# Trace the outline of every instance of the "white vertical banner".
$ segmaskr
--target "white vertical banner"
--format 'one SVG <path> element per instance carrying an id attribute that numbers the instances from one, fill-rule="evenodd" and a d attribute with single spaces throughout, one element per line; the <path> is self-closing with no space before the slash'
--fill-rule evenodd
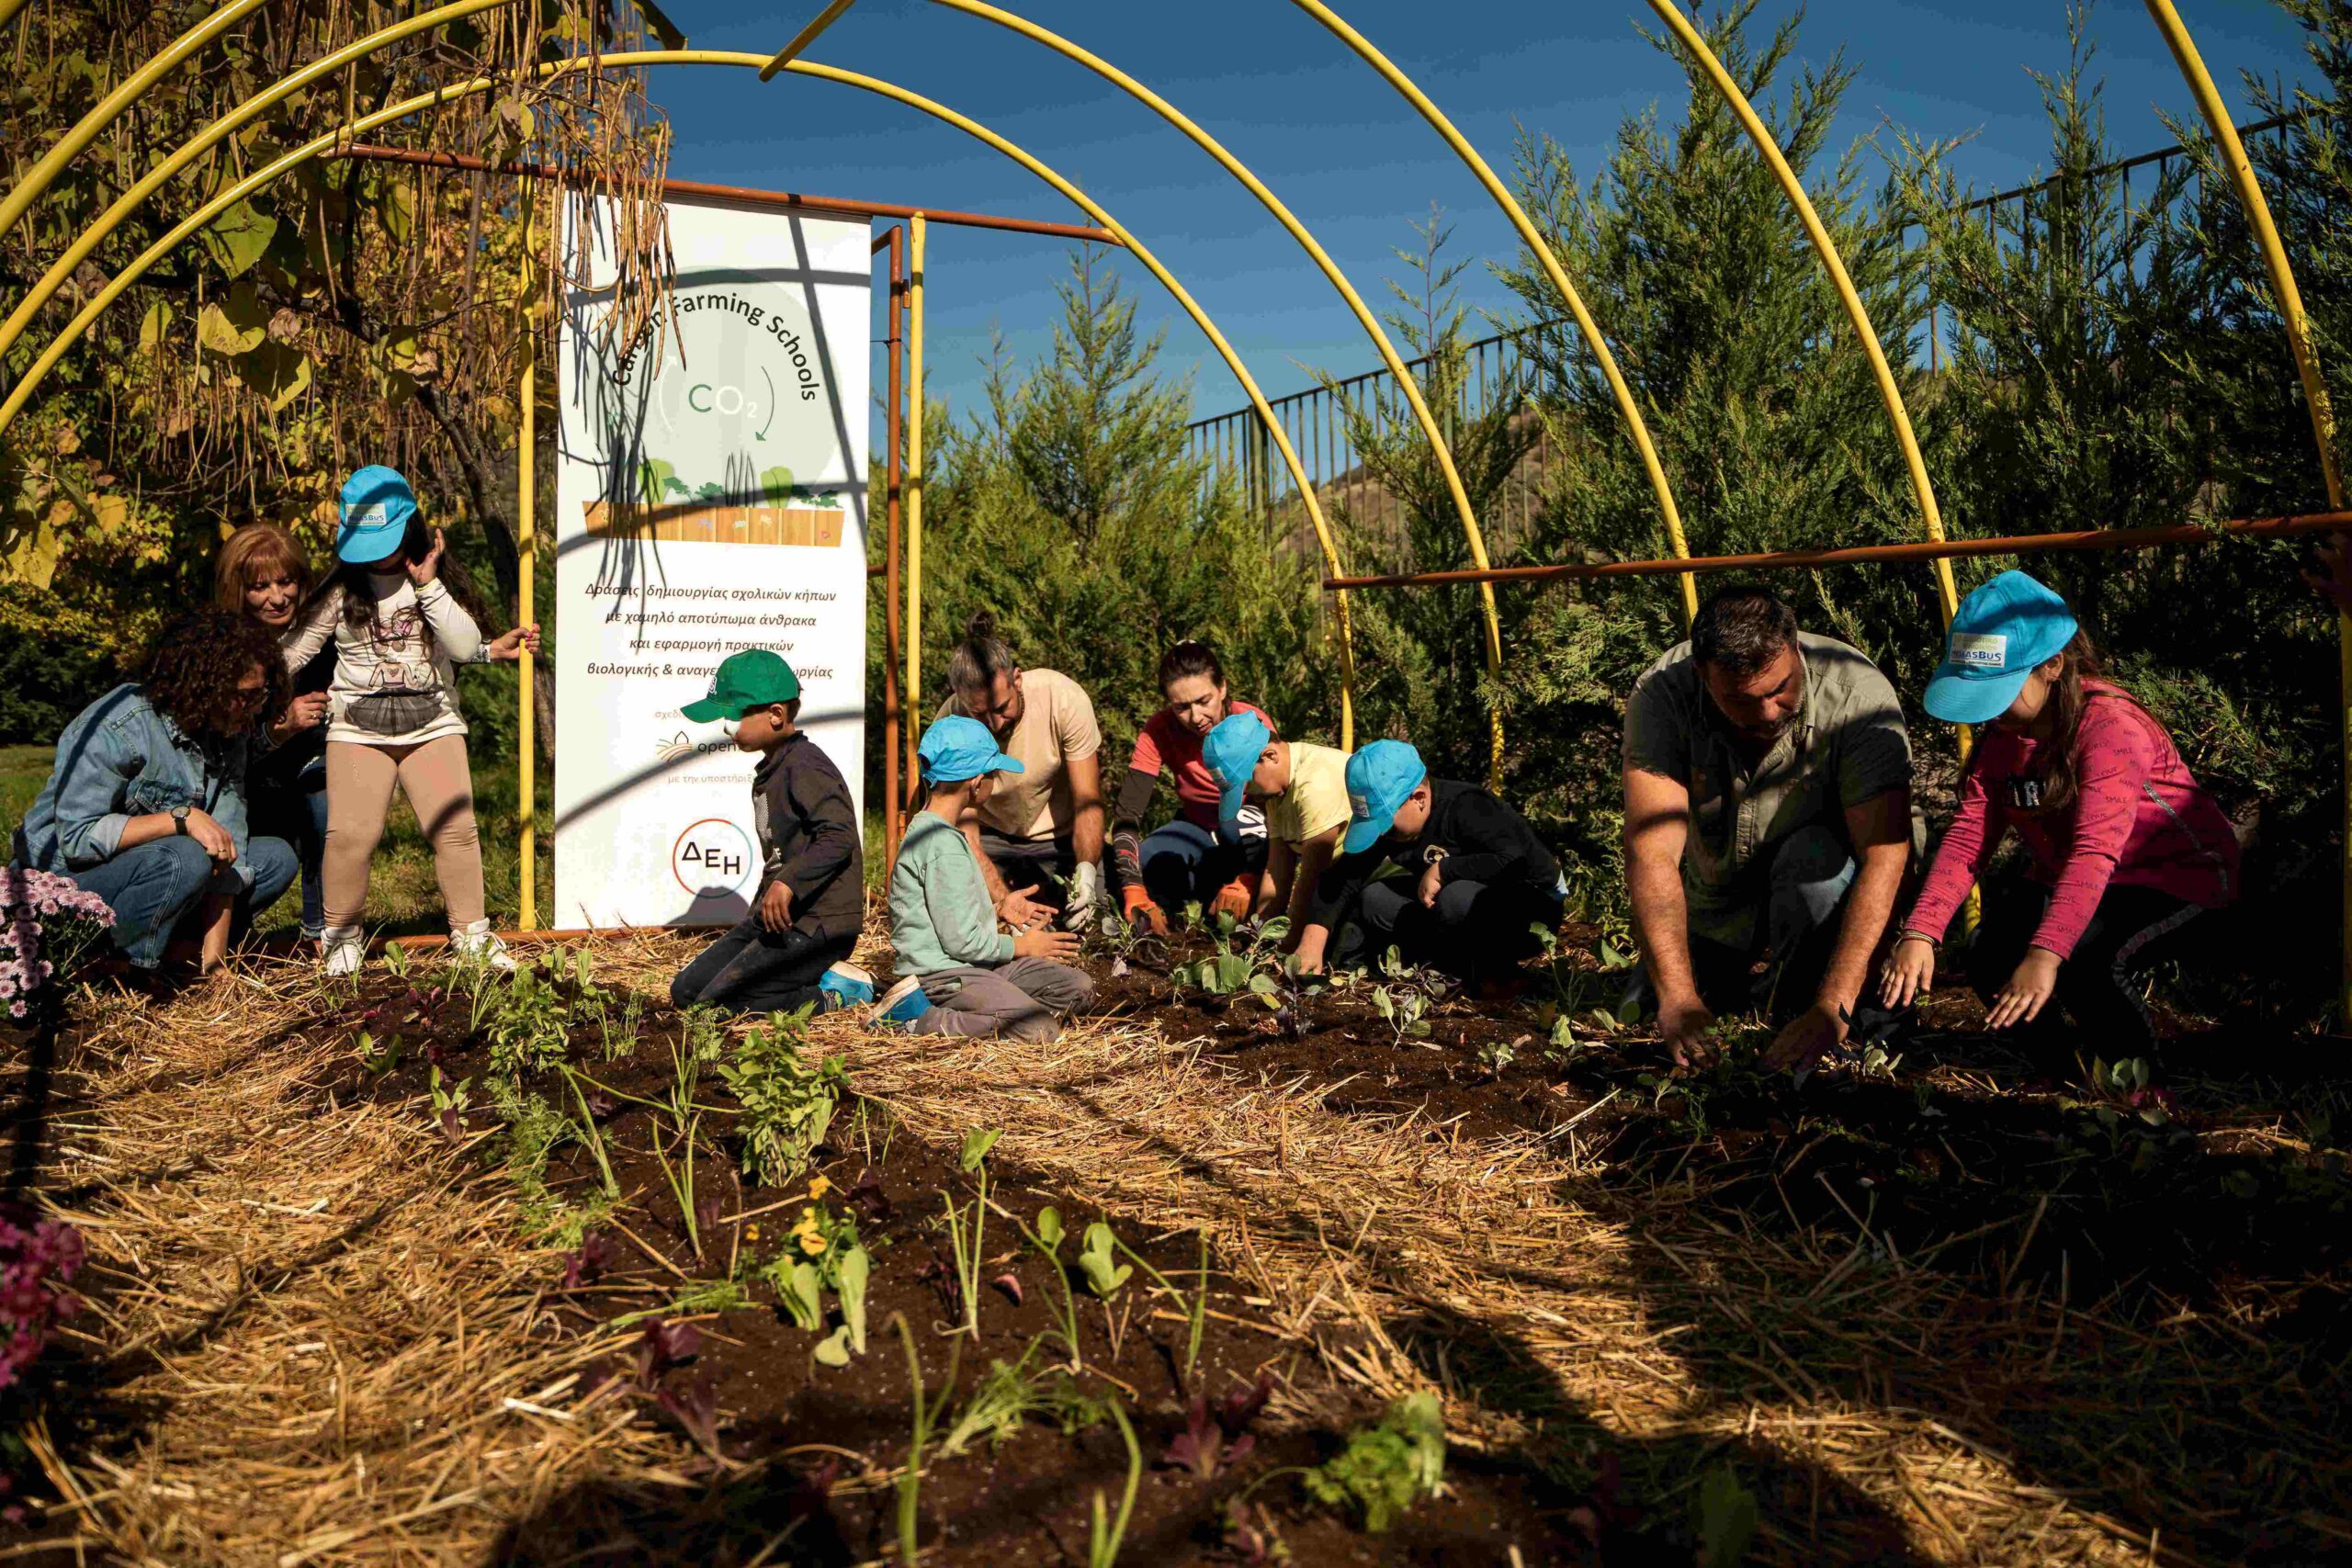
<path id="1" fill-rule="evenodd" d="M 749 790 L 756 758 L 679 711 L 705 694 L 720 660 L 740 649 L 769 649 L 787 659 L 802 682 L 801 726 L 838 765 L 863 816 L 870 259 L 868 226 L 763 209 L 673 199 L 668 207 L 676 311 L 659 346 L 623 359 L 601 341 L 609 271 L 564 281 L 558 513 L 554 928 L 724 923 L 746 913 L 760 874 Z M 592 226 L 591 253 L 608 254 L 610 208 L 573 199 L 566 221 Z"/>

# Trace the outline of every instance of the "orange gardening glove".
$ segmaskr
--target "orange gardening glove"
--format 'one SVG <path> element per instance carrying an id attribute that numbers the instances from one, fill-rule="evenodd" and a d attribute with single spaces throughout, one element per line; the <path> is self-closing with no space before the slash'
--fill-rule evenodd
<path id="1" fill-rule="evenodd" d="M 1163 939 L 1169 935 L 1169 926 L 1164 913 L 1149 897 L 1144 886 L 1131 885 L 1122 889 L 1123 912 L 1129 925 Z"/>
<path id="2" fill-rule="evenodd" d="M 1254 889 L 1250 880 L 1245 877 L 1234 880 L 1219 889 L 1211 907 L 1212 915 L 1229 915 L 1237 920 L 1247 919 L 1254 898 Z"/>

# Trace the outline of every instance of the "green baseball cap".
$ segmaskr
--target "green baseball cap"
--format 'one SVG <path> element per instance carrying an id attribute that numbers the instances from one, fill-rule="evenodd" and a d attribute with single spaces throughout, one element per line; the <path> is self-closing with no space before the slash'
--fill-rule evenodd
<path id="1" fill-rule="evenodd" d="M 796 674 L 781 655 L 763 649 L 746 649 L 729 656 L 716 671 L 707 698 L 685 705 L 681 714 L 691 722 L 703 723 L 718 719 L 740 720 L 747 711 L 799 699 L 802 691 Z"/>

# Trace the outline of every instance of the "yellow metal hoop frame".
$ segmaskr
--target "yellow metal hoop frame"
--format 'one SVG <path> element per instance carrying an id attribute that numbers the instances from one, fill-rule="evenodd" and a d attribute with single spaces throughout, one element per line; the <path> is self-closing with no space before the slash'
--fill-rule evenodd
<path id="1" fill-rule="evenodd" d="M 213 147 L 276 104 L 387 45 L 465 17 L 512 4 L 516 0 L 458 0 L 387 27 L 350 43 L 294 72 L 215 121 L 158 164 L 97 217 L 54 262 L 0 327 L 0 356 L 4 356 L 28 328 L 36 313 L 107 237 L 168 181 Z"/>
<path id="2" fill-rule="evenodd" d="M 193 26 L 128 76 L 51 147 L 0 201 L 0 237 L 4 237 L 62 172 L 107 126 L 155 84 L 240 19 L 266 4 L 267 0 L 232 0 Z M 23 0 L 0 0 L 0 28 L 11 19 Z"/>
<path id="3" fill-rule="evenodd" d="M 2218 88 L 2172 0 L 2145 0 L 2147 9 L 2165 39 L 2222 152 L 2264 259 L 2302 386 L 2329 507 L 2342 511 L 2346 497 L 2335 451 L 2335 423 L 2331 401 L 2322 375 L 2317 350 L 2289 258 L 2247 154 Z M 2339 659 L 2339 735 L 2345 756 L 2343 814 L 2344 856 L 2342 870 L 2341 977 L 2338 995 L 2339 1019 L 2352 1028 L 2352 616 L 2337 615 Z"/>
<path id="4" fill-rule="evenodd" d="M 1672 556 L 1688 559 L 1690 553 L 1679 509 L 1645 419 L 1606 340 L 1572 280 L 1523 208 L 1478 152 L 1418 85 L 1383 52 L 1320 0 L 1292 0 L 1385 79 L 1450 146 L 1501 209 L 1570 311 L 1601 370 L 1635 446 L 1658 504 Z M 1679 580 L 1686 623 L 1695 619 L 1698 606 L 1694 575 L 1685 573 Z"/>
<path id="5" fill-rule="evenodd" d="M 1770 132 L 1730 73 L 1673 0 L 1647 0 L 1653 11 L 1668 26 L 1703 71 L 1740 122 L 1775 175 L 1800 219 L 1840 299 L 1871 365 L 1905 459 L 1928 539 L 1941 543 L 1946 537 L 1935 495 L 1901 392 L 1877 334 L 1833 240 Z M 1957 593 L 1948 560 L 1935 563 L 1941 615 L 1947 626 L 1957 607 Z"/>
<path id="6" fill-rule="evenodd" d="M 1153 253 L 1090 197 L 1032 154 L 982 124 L 896 84 L 808 62 L 791 62 L 785 68 L 791 73 L 870 91 L 940 118 L 1015 161 L 1080 208 L 1131 251 L 1195 322 L 1243 387 L 1301 491 L 1329 566 L 1340 570 L 1339 552 L 1296 454 L 1258 385 L 1219 328 Z M 173 228 L 113 278 L 56 335 L 0 404 L 0 431 L 6 428 L 74 341 L 145 272 L 221 213 L 303 163 L 330 152 L 365 131 L 497 85 L 492 78 L 478 78 L 387 106 L 298 147 L 219 194 Z M 543 76 L 594 68 L 626 69 L 656 64 L 713 64 L 761 68 L 772 57 L 713 51 L 667 51 L 606 55 L 595 61 L 557 62 L 539 68 Z M 920 465 L 910 458 L 908 482 L 910 566 L 909 690 L 919 693 Z M 1335 610 L 1341 661 L 1341 745 L 1352 746 L 1352 656 L 1345 605 Z M 56 282 L 45 276 L 20 308 L 28 318 L 55 292 Z M 920 347 L 915 348 L 910 373 L 920 410 Z M 130 209 L 119 203 L 99 220 L 117 227 Z M 920 412 L 910 427 L 910 452 L 920 457 Z M 919 265 L 910 306 L 919 313 L 922 296 Z M 467 0 L 467 5 L 484 9 L 484 0 Z"/>
<path id="7" fill-rule="evenodd" d="M 1340 295 L 1381 355 L 1412 409 L 1440 466 L 1475 562 L 1482 570 L 1490 565 L 1482 534 L 1444 435 L 1414 379 L 1386 333 L 1352 285 L 1309 231 L 1258 176 L 1205 130 L 1150 88 L 1086 49 L 1032 21 L 978 0 L 932 0 L 935 4 L 997 24 L 1088 68 L 1158 114 L 1211 156 L 1282 224 Z M 1478 584 L 1486 632 L 1487 663 L 1490 676 L 1499 682 L 1502 654 L 1498 604 L 1490 583 Z M 1260 411 L 1281 448 L 1309 513 L 1319 515 L 1312 489 L 1270 409 Z M 1490 777 L 1498 784 L 1505 736 L 1499 716 L 1490 713 Z M 1327 556 L 1332 548 L 1325 536 Z"/>

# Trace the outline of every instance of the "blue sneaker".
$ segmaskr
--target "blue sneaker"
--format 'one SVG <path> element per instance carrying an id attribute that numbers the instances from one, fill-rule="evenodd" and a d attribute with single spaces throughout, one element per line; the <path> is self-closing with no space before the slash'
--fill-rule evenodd
<path id="1" fill-rule="evenodd" d="M 826 996 L 825 1010 L 833 1011 L 867 1004 L 873 1000 L 875 992 L 871 976 L 861 967 L 852 964 L 842 963 L 832 965 L 820 977 L 819 987 Z"/>
<path id="2" fill-rule="evenodd" d="M 902 978 L 884 996 L 869 1015 L 869 1021 L 876 1026 L 909 1025 L 923 1015 L 932 1005 L 921 984 L 920 976 L 910 976 Z"/>

